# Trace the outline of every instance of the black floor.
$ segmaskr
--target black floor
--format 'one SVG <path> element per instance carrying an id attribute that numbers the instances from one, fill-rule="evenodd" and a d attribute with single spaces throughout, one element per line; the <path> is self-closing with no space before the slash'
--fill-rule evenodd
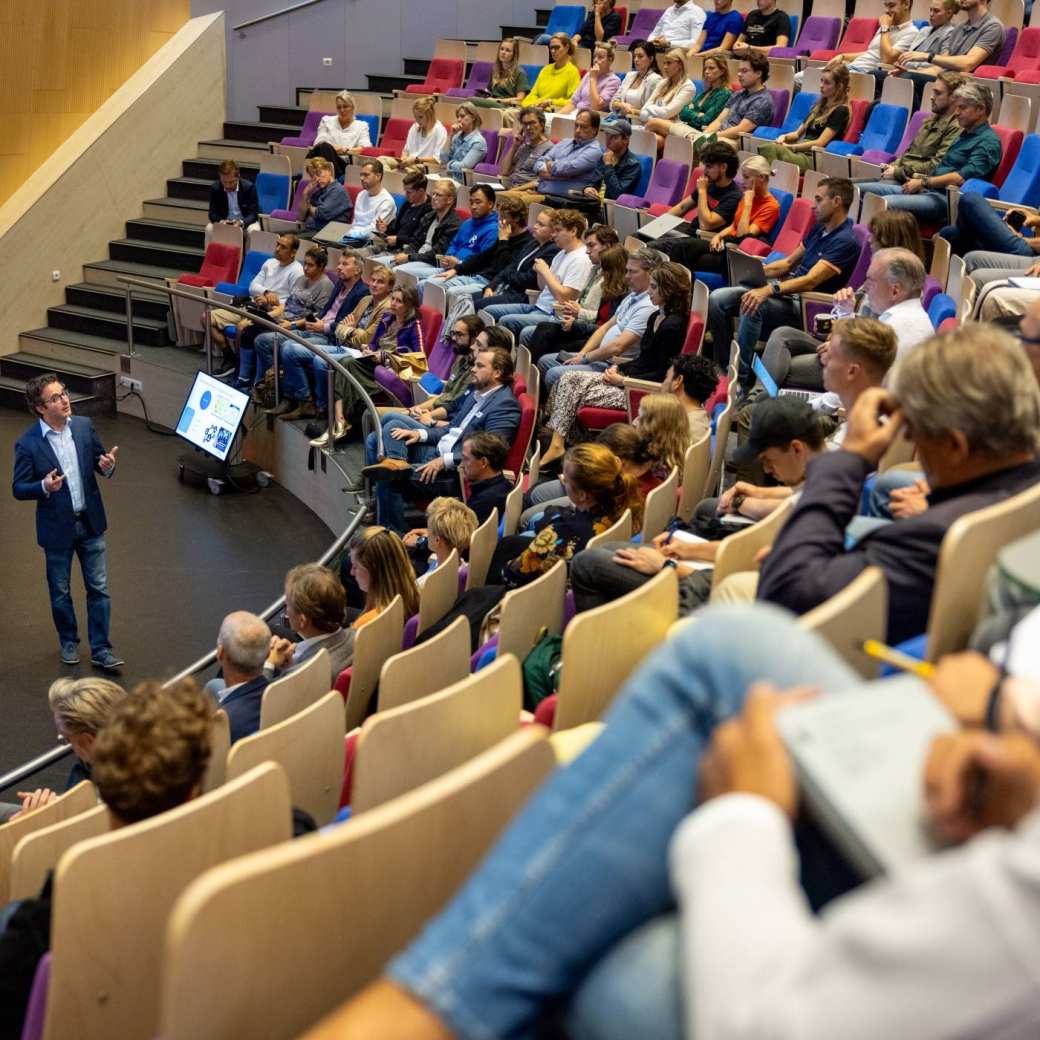
<path id="1" fill-rule="evenodd" d="M 104 445 L 119 445 L 118 473 L 102 487 L 109 522 L 108 543 L 109 581 L 113 598 L 111 642 L 127 662 L 121 681 L 129 686 L 145 678 L 167 678 L 212 648 L 222 617 L 232 609 L 262 610 L 280 594 L 285 571 L 293 565 L 320 557 L 334 536 L 314 514 L 282 488 L 274 486 L 252 495 L 217 496 L 178 483 L 176 457 L 190 449 L 180 438 L 150 433 L 140 419 L 124 417 L 94 420 Z M 4 663 L 0 678 L 0 774 L 53 747 L 56 737 L 45 699 L 49 682 L 57 676 L 90 674 L 83 589 L 76 561 L 73 565 L 73 584 L 81 630 L 81 665 L 62 667 L 49 607 L 42 552 L 35 542 L 35 503 L 17 501 L 6 491 L 0 495 L 0 639 Z M 10 473 L 14 442 L 31 422 L 28 415 L 0 408 L 0 437 Z M 68 762 L 38 775 L 32 786 L 64 784 Z"/>

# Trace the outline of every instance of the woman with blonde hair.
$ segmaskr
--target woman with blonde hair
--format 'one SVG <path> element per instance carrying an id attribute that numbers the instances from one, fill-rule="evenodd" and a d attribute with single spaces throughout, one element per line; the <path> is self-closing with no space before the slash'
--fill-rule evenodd
<path id="1" fill-rule="evenodd" d="M 777 137 L 774 143 L 761 145 L 757 151 L 770 162 L 778 160 L 792 162 L 804 172 L 811 168 L 813 148 L 824 148 L 833 140 L 841 140 L 847 131 L 851 117 L 849 101 L 850 75 L 848 66 L 840 60 L 822 69 L 820 81 L 820 96 L 802 124 L 795 130 Z"/>
<path id="2" fill-rule="evenodd" d="M 926 260 L 918 220 L 908 210 L 884 209 L 874 215 L 869 224 L 871 251 L 875 253 L 882 249 L 895 248 L 904 248 L 912 252 L 925 264 Z"/>
<path id="3" fill-rule="evenodd" d="M 612 70 L 615 52 L 615 46 L 611 41 L 597 43 L 593 51 L 591 67 L 572 96 L 559 110 L 563 115 L 585 109 L 603 112 L 609 112 L 611 102 L 620 87 L 621 80 Z"/>
<path id="4" fill-rule="evenodd" d="M 443 124 L 436 119 L 436 104 L 433 96 L 424 96 L 415 101 L 412 110 L 415 121 L 409 129 L 399 160 L 387 155 L 379 158 L 385 169 L 406 169 L 410 167 L 430 165 L 439 165 L 441 154 L 447 145 L 448 134 Z"/>
<path id="5" fill-rule="evenodd" d="M 690 443 L 690 427 L 684 406 L 674 394 L 654 393 L 643 397 L 634 424 L 646 440 L 648 452 L 655 461 L 655 468 L 661 479 L 665 479 L 673 467 L 683 468 L 686 451 Z"/>
<path id="6" fill-rule="evenodd" d="M 515 38 L 509 37 L 503 39 L 499 45 L 488 86 L 481 96 L 475 97 L 470 102 L 476 106 L 481 107 L 515 106 L 522 103 L 530 89 L 526 71 L 519 63 L 519 41 Z"/>
<path id="7" fill-rule="evenodd" d="M 679 114 L 694 98 L 695 86 L 688 76 L 685 52 L 678 48 L 673 48 L 665 53 L 659 60 L 662 73 L 662 79 L 651 97 L 641 109 L 638 116 L 639 121 L 644 124 L 653 119 L 675 120 Z"/>
<path id="8" fill-rule="evenodd" d="M 365 598 L 363 612 L 350 626 L 356 630 L 375 617 L 390 604 L 396 595 L 401 595 L 406 619 L 417 613 L 419 608 L 419 592 L 411 562 L 401 538 L 394 532 L 380 526 L 370 526 L 355 535 L 349 547 L 350 573 Z"/>
<path id="9" fill-rule="evenodd" d="M 521 107 L 536 107 L 548 110 L 554 110 L 562 107 L 573 94 L 580 84 L 581 76 L 573 60 L 576 52 L 575 44 L 566 33 L 556 33 L 550 39 L 548 45 L 551 62 L 540 70 L 533 87 L 521 103 Z"/>
<path id="10" fill-rule="evenodd" d="M 478 110 L 468 101 L 458 106 L 450 137 L 439 155 L 439 164 L 456 183 L 462 183 L 464 171 L 471 169 L 486 158 L 487 142 L 480 130 L 482 123 L 482 117 Z"/>
<path id="11" fill-rule="evenodd" d="M 692 136 L 717 118 L 727 104 L 731 95 L 729 84 L 729 66 L 722 57 L 711 56 L 704 58 L 702 76 L 704 87 L 678 114 L 675 120 L 654 118 L 647 121 L 646 128 L 657 135 L 659 148 L 663 149 L 666 137 L 670 135 L 683 137 Z"/>
<path id="12" fill-rule="evenodd" d="M 420 546 L 421 539 L 425 539 L 430 555 L 427 568 L 417 581 L 420 588 L 431 573 L 448 559 L 453 551 L 458 553 L 460 561 L 467 560 L 471 537 L 479 525 L 476 513 L 460 499 L 440 495 L 430 502 L 426 510 L 426 528 L 414 529 L 405 535 L 403 541 L 407 548 L 414 549 Z"/>
<path id="13" fill-rule="evenodd" d="M 338 114 L 324 116 L 320 121 L 313 145 L 307 154 L 307 158 L 322 157 L 333 165 L 337 177 L 342 177 L 346 167 L 346 156 L 359 153 L 361 149 L 372 145 L 368 123 L 355 118 L 356 103 L 354 97 L 345 89 L 337 95 L 335 103 Z"/>

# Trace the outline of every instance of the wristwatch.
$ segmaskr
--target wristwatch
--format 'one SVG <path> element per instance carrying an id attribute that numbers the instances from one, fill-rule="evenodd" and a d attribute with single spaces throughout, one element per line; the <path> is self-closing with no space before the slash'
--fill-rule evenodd
<path id="1" fill-rule="evenodd" d="M 891 27 L 880 27 L 878 31 L 883 34 L 886 34 L 890 32 Z"/>
<path id="2" fill-rule="evenodd" d="M 772 291 L 772 295 L 777 296 L 781 294 L 781 283 L 779 279 L 774 279 L 769 282 Z"/>
<path id="3" fill-rule="evenodd" d="M 665 561 L 663 566 L 666 568 L 677 569 L 678 565 L 676 560 L 670 558 Z"/>

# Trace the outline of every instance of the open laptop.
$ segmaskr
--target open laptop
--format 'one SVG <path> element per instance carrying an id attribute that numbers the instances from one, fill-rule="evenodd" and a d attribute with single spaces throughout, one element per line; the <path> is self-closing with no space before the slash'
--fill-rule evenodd
<path id="1" fill-rule="evenodd" d="M 641 227 L 636 233 L 637 237 L 649 242 L 660 238 L 669 232 L 677 229 L 687 235 L 696 235 L 696 229 L 694 225 L 683 218 L 672 214 L 667 213 L 659 216 Z M 687 229 L 684 233 L 683 227 Z"/>
<path id="2" fill-rule="evenodd" d="M 314 235 L 314 241 L 327 245 L 338 246 L 342 245 L 344 237 L 349 233 L 353 225 L 351 223 L 339 222 L 330 222 Z"/>
<path id="3" fill-rule="evenodd" d="M 799 389 L 779 388 L 760 356 L 756 353 L 752 365 L 752 369 L 763 387 L 771 398 L 782 396 L 794 397 L 805 401 L 811 404 L 825 395 L 819 392 Z"/>
<path id="4" fill-rule="evenodd" d="M 730 286 L 737 286 L 742 285 L 748 288 L 758 288 L 767 285 L 767 279 L 764 273 L 764 260 L 760 257 L 747 254 L 739 250 L 736 245 L 731 244 L 727 247 L 727 260 Z"/>

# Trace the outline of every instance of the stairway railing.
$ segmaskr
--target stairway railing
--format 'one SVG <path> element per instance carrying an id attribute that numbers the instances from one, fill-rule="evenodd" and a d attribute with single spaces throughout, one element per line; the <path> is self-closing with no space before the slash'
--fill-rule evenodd
<path id="1" fill-rule="evenodd" d="M 303 1 L 277 11 L 260 16 L 232 26 L 232 31 L 241 31 L 245 29 L 270 20 L 280 17 L 321 2 L 321 0 L 301 0 Z"/>

